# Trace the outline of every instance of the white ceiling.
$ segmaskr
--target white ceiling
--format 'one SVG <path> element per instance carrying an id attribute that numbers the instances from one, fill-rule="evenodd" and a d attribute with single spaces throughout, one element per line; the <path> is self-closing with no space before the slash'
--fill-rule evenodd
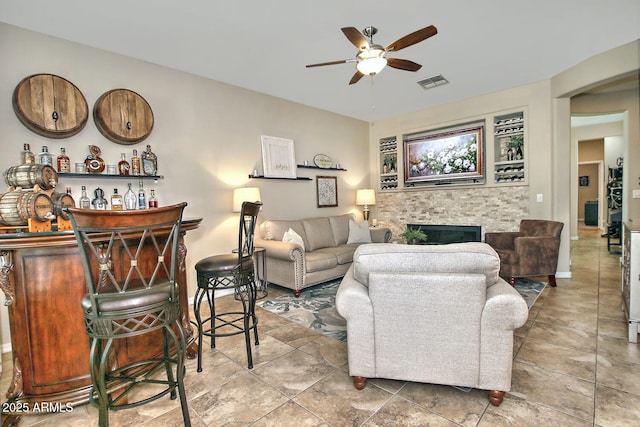
<path id="1" fill-rule="evenodd" d="M 111 0 L 104 2 L 81 0 L 0 0 L 0 21 L 20 27 L 88 45 L 366 121 L 371 121 L 550 78 L 592 56 L 640 38 L 640 0 L 546 0 L 524 1 L 502 0 L 460 0 L 456 1 L 410 0 L 381 1 L 319 0 L 224 1 L 220 0 Z M 355 70 L 353 63 L 306 69 L 306 64 L 353 58 L 357 50 L 340 31 L 341 27 L 353 26 L 359 29 L 372 25 L 379 29 L 373 41 L 384 46 L 409 33 L 429 25 L 437 26 L 438 35 L 388 56 L 412 60 L 423 65 L 416 73 L 387 68 L 372 79 L 366 77 L 350 87 L 348 83 Z M 441 73 L 451 84 L 424 91 L 415 82 Z"/>

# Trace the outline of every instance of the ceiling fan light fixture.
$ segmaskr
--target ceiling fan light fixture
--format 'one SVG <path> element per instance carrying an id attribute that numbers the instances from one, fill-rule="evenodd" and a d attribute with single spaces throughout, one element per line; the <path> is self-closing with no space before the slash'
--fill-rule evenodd
<path id="1" fill-rule="evenodd" d="M 373 75 L 377 74 L 386 66 L 387 62 L 386 58 L 376 57 L 372 57 L 374 58 L 369 58 L 359 61 L 356 67 L 357 67 L 358 71 L 365 75 Z"/>
<path id="2" fill-rule="evenodd" d="M 365 75 L 374 75 L 378 73 L 386 66 L 387 62 L 386 58 L 384 56 L 385 51 L 379 46 L 375 45 L 371 47 L 372 48 L 361 50 L 357 56 L 358 62 L 356 66 L 361 73 Z"/>

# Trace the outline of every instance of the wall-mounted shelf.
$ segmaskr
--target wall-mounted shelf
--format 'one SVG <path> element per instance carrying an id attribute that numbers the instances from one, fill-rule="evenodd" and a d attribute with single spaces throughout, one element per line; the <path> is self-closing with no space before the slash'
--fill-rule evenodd
<path id="1" fill-rule="evenodd" d="M 286 180 L 295 181 L 308 180 L 312 180 L 311 178 L 307 177 L 288 178 L 284 177 L 274 177 L 256 176 L 250 174 L 250 175 L 247 176 L 251 179 L 271 179 Z"/>
<path id="2" fill-rule="evenodd" d="M 325 168 L 312 165 L 297 165 L 298 168 L 309 169 L 327 170 L 342 171 L 346 171 L 346 169 L 342 168 L 335 167 L 331 167 Z"/>
<path id="3" fill-rule="evenodd" d="M 84 178 L 95 179 L 99 178 L 110 179 L 116 178 L 117 179 L 126 179 L 130 180 L 143 179 L 151 179 L 155 180 L 164 179 L 164 176 L 158 175 L 118 175 L 98 173 L 68 173 L 58 172 L 58 178 Z"/>

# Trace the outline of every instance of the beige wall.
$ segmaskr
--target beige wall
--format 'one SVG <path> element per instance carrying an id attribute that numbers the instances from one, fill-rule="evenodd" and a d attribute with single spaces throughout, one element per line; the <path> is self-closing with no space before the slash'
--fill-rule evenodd
<path id="1" fill-rule="evenodd" d="M 0 130 L 0 171 L 17 164 L 23 143 L 30 143 L 34 152 L 46 144 L 56 155 L 63 146 L 73 161 L 85 159 L 90 143 L 100 146 L 106 162 L 119 160 L 121 152 L 131 153 L 133 147 L 141 151 L 148 142 L 159 158 L 159 173 L 166 177 L 157 184 L 146 180 L 146 189 L 155 188 L 161 205 L 184 201 L 189 203 L 184 216 L 204 218 L 200 229 L 187 234 L 189 286 L 193 295 L 195 283 L 194 265 L 201 257 L 231 251 L 237 238 L 236 214 L 231 213 L 232 188 L 248 185 L 260 187 L 264 204 L 261 218 L 290 218 L 342 213 L 355 210 L 355 190 L 369 182 L 368 145 L 368 124 L 364 122 L 125 57 L 24 30 L 0 23 Z M 108 90 L 121 87 L 136 91 L 148 101 L 155 115 L 155 126 L 148 140 L 136 145 L 126 146 L 107 141 L 97 130 L 91 117 L 83 131 L 70 138 L 58 140 L 44 138 L 30 131 L 19 122 L 12 109 L 11 98 L 14 88 L 21 79 L 34 73 L 53 73 L 70 80 L 83 92 L 91 109 L 98 96 Z M 339 162 L 349 172 L 298 170 L 299 176 L 314 177 L 313 181 L 248 180 L 248 174 L 255 168 L 262 170 L 261 134 L 294 139 L 297 162 L 311 161 L 315 154 L 324 153 Z M 338 176 L 339 207 L 317 209 L 315 175 Z M 79 198 L 82 183 L 92 190 L 98 185 L 109 193 L 117 186 L 122 193 L 126 188 L 126 181 L 93 180 L 87 181 L 68 179 L 60 182 L 61 187 L 72 186 L 74 197 Z M 9 343 L 8 323 L 5 310 L 0 318 L 2 343 Z"/>

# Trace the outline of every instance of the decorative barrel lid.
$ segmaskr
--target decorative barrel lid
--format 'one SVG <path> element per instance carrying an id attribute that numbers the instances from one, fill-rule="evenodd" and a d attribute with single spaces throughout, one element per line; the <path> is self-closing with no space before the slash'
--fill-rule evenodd
<path id="1" fill-rule="evenodd" d="M 86 124 L 88 117 L 88 107 L 85 97 L 75 85 L 62 77 L 50 74 L 34 74 L 23 79 L 16 87 L 13 94 L 13 108 L 19 120 L 30 130 L 42 136 L 56 139 L 69 137 L 76 134 L 82 130 Z"/>
<path id="2" fill-rule="evenodd" d="M 93 115 L 96 126 L 101 133 L 108 139 L 119 144 L 128 145 L 135 144 L 147 138 L 152 130 L 154 122 L 153 112 L 145 99 L 135 92 L 125 89 L 115 89 L 105 93 L 99 97 L 94 106 Z"/>

